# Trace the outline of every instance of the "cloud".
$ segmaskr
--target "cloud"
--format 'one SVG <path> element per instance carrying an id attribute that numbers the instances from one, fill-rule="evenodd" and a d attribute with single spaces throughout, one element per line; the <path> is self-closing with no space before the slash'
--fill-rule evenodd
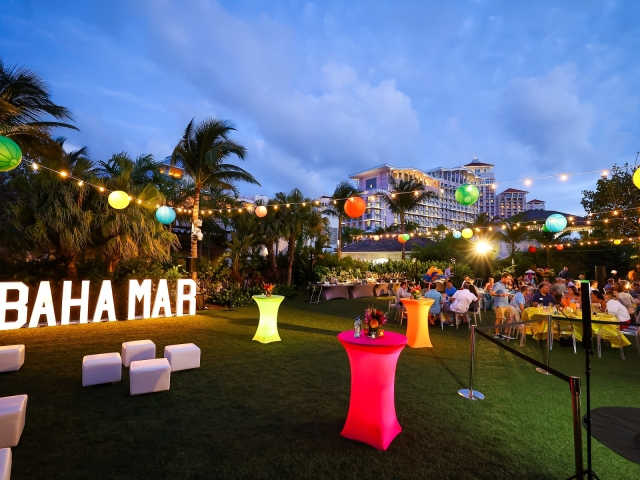
<path id="1" fill-rule="evenodd" d="M 307 58 L 294 46 L 301 42 L 290 29 L 263 15 L 251 22 L 232 16 L 217 4 L 192 3 L 178 6 L 160 2 L 151 6 L 153 49 L 156 62 L 167 71 L 180 72 L 188 82 L 197 87 L 200 94 L 236 122 L 240 128 L 252 127 L 252 135 L 282 154 L 276 158 L 290 158 L 302 163 L 310 170 L 330 170 L 339 166 L 343 173 L 333 181 L 340 181 L 349 173 L 384 162 L 398 162 L 415 155 L 413 147 L 420 133 L 420 123 L 410 98 L 398 89 L 395 79 L 388 78 L 375 82 L 365 81 L 353 66 L 346 63 Z"/>
<path id="2" fill-rule="evenodd" d="M 574 66 L 570 64 L 556 67 L 540 77 L 518 77 L 511 80 L 503 91 L 501 108 L 499 119 L 510 136 L 526 150 L 530 150 L 530 159 L 540 160 L 544 166 L 559 165 L 590 155 L 593 150 L 589 137 L 594 120 L 594 108 L 579 98 L 577 81 L 578 75 Z"/>

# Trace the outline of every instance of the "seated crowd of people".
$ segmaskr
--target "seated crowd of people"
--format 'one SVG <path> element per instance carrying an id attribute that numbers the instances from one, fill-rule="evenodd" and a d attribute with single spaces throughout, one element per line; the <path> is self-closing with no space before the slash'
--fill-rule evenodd
<path id="1" fill-rule="evenodd" d="M 457 315 L 465 323 L 470 322 L 469 313 L 479 312 L 483 301 L 493 306 L 496 317 L 495 339 L 513 339 L 508 335 L 509 323 L 520 321 L 525 308 L 537 306 L 576 310 L 581 308 L 580 282 L 574 282 L 565 266 L 553 283 L 545 281 L 536 284 L 535 277 L 519 277 L 515 279 L 508 273 L 503 273 L 499 281 L 489 278 L 483 289 L 479 291 L 470 277 L 465 277 L 459 289 L 455 287 L 451 278 L 447 278 L 443 293 L 437 290 L 435 282 L 427 281 L 422 291 L 422 295 L 435 301 L 429 310 L 429 323 L 433 325 L 439 319 L 443 324 L 455 325 Z M 630 284 L 624 280 L 609 279 L 605 287 L 599 290 L 597 281 L 591 281 L 589 285 L 591 303 L 598 311 L 612 314 L 624 325 L 636 324 L 640 314 L 640 282 L 636 281 Z M 402 299 L 412 296 L 408 293 L 407 281 L 401 283 L 396 293 L 396 304 L 402 306 Z"/>

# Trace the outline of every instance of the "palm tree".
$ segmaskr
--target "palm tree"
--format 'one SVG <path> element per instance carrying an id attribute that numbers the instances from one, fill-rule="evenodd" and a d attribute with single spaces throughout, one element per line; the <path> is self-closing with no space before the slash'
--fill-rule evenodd
<path id="1" fill-rule="evenodd" d="M 321 214 L 313 208 L 312 200 L 304 196 L 297 188 L 288 193 L 280 192 L 275 194 L 275 198 L 278 207 L 276 215 L 279 219 L 280 225 L 280 236 L 286 239 L 287 243 L 287 277 L 286 284 L 290 287 L 292 280 L 292 273 L 296 250 L 296 244 L 299 239 L 303 241 L 317 235 L 318 232 L 325 227 Z"/>
<path id="2" fill-rule="evenodd" d="M 527 237 L 538 241 L 544 246 L 546 253 L 546 266 L 550 268 L 551 256 L 551 244 L 557 244 L 564 243 L 570 240 L 572 232 L 566 230 L 558 233 L 540 230 L 527 231 Z"/>
<path id="3" fill-rule="evenodd" d="M 94 221 L 97 235 L 96 242 L 102 245 L 102 252 L 107 262 L 109 272 L 113 272 L 119 261 L 137 257 L 149 257 L 165 261 L 170 260 L 171 248 L 177 249 L 180 245 L 176 235 L 155 220 L 155 207 L 165 202 L 156 186 L 144 180 L 153 179 L 155 166 L 146 155 L 133 160 L 124 152 L 113 156 L 106 162 L 100 160 L 97 172 L 101 183 L 109 190 L 121 190 L 131 194 L 136 198 L 125 208 L 120 210 L 109 207 L 107 195 L 99 196 L 95 202 L 96 214 Z M 144 169 L 150 170 L 145 174 Z"/>
<path id="4" fill-rule="evenodd" d="M 94 216 L 91 206 L 93 191 L 75 181 L 61 179 L 59 175 L 47 169 L 36 171 L 25 169 L 24 175 L 15 176 L 9 181 L 9 186 L 16 194 L 15 201 L 5 210 L 6 220 L 2 225 L 6 235 L 31 250 L 43 250 L 64 262 L 69 278 L 77 278 L 77 260 L 79 255 L 91 241 L 91 227 Z M 67 153 L 63 149 L 64 139 L 58 139 L 59 155 L 43 158 L 41 164 L 54 170 L 67 172 L 71 176 L 89 181 L 93 178 L 93 167 L 86 148 Z"/>
<path id="5" fill-rule="evenodd" d="M 342 237 L 346 245 L 353 243 L 357 237 L 365 233 L 362 229 L 344 226 L 342 230 Z"/>
<path id="6" fill-rule="evenodd" d="M 226 163 L 230 157 L 234 156 L 241 160 L 245 159 L 246 149 L 231 139 L 229 134 L 236 129 L 231 122 L 217 119 L 205 119 L 199 125 L 194 125 L 194 120 L 191 120 L 185 130 L 181 139 L 175 148 L 172 157 L 172 163 L 178 162 L 194 182 L 194 193 L 192 215 L 192 223 L 196 223 L 199 217 L 201 192 L 206 187 L 215 187 L 236 192 L 235 182 L 242 181 L 254 184 L 260 185 L 252 175 L 243 169 L 230 163 Z M 191 257 L 198 257 L 198 237 L 191 236 Z M 192 279 L 197 280 L 197 272 L 192 272 Z"/>
<path id="7" fill-rule="evenodd" d="M 414 179 L 396 181 L 393 177 L 389 177 L 389 183 L 390 189 L 389 193 L 382 194 L 382 200 L 393 214 L 398 216 L 400 221 L 400 233 L 405 234 L 405 220 L 406 214 L 420 205 L 427 199 L 435 198 L 435 193 L 425 191 L 423 184 Z M 402 260 L 405 260 L 405 243 L 402 243 Z"/>
<path id="8" fill-rule="evenodd" d="M 531 237 L 531 232 L 522 227 L 523 228 L 508 223 L 504 223 L 504 228 L 498 232 L 498 238 L 507 244 L 507 249 L 512 266 L 515 261 L 515 255 L 517 251 L 517 244 Z"/>
<path id="9" fill-rule="evenodd" d="M 0 58 L 0 135 L 12 138 L 21 148 L 25 157 L 36 158 L 46 155 L 50 156 L 60 154 L 61 144 L 51 138 L 52 130 L 57 127 L 78 129 L 70 124 L 52 120 L 72 120 L 69 110 L 56 104 L 51 101 L 49 89 L 41 77 L 31 70 L 26 68 L 6 65 Z"/>
<path id="10" fill-rule="evenodd" d="M 338 218 L 338 231 L 337 248 L 336 252 L 339 259 L 341 257 L 342 243 L 342 233 L 343 229 L 342 224 L 346 215 L 344 209 L 346 201 L 349 197 L 362 195 L 362 192 L 355 187 L 350 181 L 341 181 L 336 187 L 331 197 L 332 201 L 325 209 L 324 214 Z"/>

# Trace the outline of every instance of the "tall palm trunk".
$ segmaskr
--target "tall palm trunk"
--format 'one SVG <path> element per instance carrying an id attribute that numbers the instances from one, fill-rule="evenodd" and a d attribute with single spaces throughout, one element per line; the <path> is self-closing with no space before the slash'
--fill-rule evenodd
<path id="1" fill-rule="evenodd" d="M 400 213 L 400 223 L 401 223 L 400 227 L 401 233 L 399 234 L 403 235 L 405 230 L 405 218 L 404 213 Z M 406 241 L 401 244 L 402 248 L 401 252 L 401 259 L 405 261 L 405 245 Z"/>
<path id="2" fill-rule="evenodd" d="M 341 252 L 342 244 L 341 246 L 342 240 L 342 215 L 341 215 L 339 216 L 338 217 L 338 222 L 337 243 L 337 254 L 339 260 L 341 257 Z"/>
<path id="3" fill-rule="evenodd" d="M 292 282 L 292 273 L 293 265 L 295 257 L 295 249 L 296 237 L 291 235 L 288 242 L 288 248 L 287 255 L 288 259 L 287 278 L 287 286 L 291 286 Z"/>
<path id="4" fill-rule="evenodd" d="M 192 223 L 194 226 L 199 216 L 200 192 L 200 188 L 196 187 L 194 198 L 194 202 L 192 218 Z M 198 240 L 196 236 L 192 235 L 191 238 L 191 257 L 198 257 Z M 194 281 L 197 281 L 198 275 L 198 271 L 192 271 L 191 276 Z"/>

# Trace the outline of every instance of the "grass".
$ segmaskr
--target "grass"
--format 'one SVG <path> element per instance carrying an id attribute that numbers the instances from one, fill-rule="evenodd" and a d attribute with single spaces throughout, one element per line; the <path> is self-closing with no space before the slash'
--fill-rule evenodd
<path id="1" fill-rule="evenodd" d="M 573 474 L 573 451 L 569 387 L 559 380 L 536 373 L 532 366 L 484 340 L 478 339 L 475 387 L 486 395 L 486 401 L 470 402 L 459 397 L 456 390 L 467 386 L 469 362 L 468 328 L 430 331 L 434 349 L 404 349 L 398 362 L 396 381 L 396 411 L 403 430 L 385 453 L 339 436 L 348 410 L 350 387 L 349 359 L 335 335 L 352 327 L 352 321 L 371 302 L 382 308 L 384 299 L 336 300 L 312 306 L 300 300 L 282 302 L 279 318 L 280 342 L 265 345 L 251 341 L 257 325 L 258 307 L 211 311 L 192 317 L 52 327 L 2 332 L 0 344 L 26 344 L 26 363 L 19 372 L 0 374 L 0 396 L 28 393 L 27 421 L 20 443 L 14 450 L 14 479 L 60 479 L 363 478 L 460 478 L 521 479 L 567 478 Z M 120 350 L 121 342 L 149 338 L 157 344 L 159 357 L 165 345 L 194 341 L 202 350 L 202 368 L 173 374 L 169 392 L 131 397 L 126 369 L 121 384 L 81 387 L 81 363 L 83 355 Z M 604 347 L 603 358 L 593 358 L 593 407 L 609 405 L 638 406 L 639 356 L 635 346 L 627 348 L 624 362 L 617 351 Z M 640 468 L 594 441 L 594 469 L 601 479 L 640 478 Z M 556 345 L 551 359 L 554 367 L 572 375 L 582 375 L 584 355 Z M 542 344 L 529 339 L 523 351 L 541 360 Z M 388 325 L 388 330 L 404 332 L 404 326 Z M 487 313 L 484 324 L 494 319 Z"/>

